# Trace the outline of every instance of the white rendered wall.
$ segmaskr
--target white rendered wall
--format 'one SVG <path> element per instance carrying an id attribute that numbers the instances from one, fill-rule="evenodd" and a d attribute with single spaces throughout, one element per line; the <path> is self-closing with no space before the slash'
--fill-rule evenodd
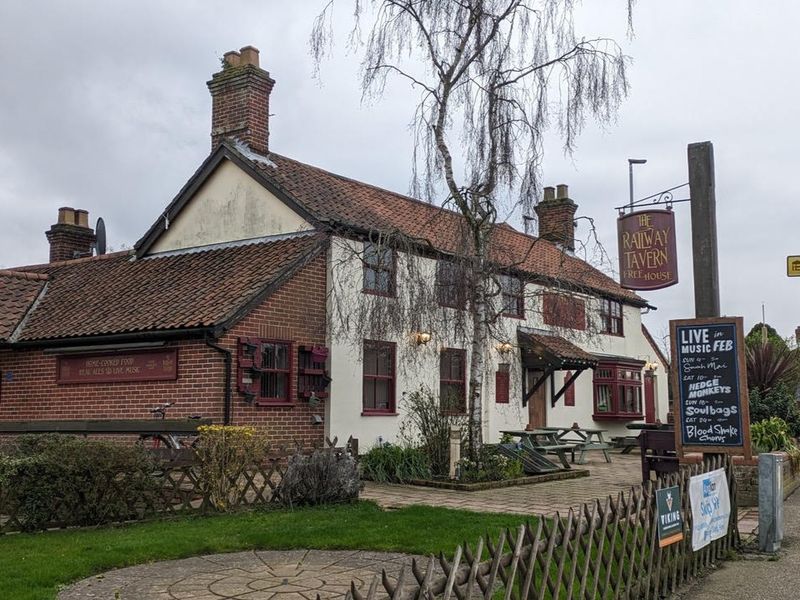
<path id="1" fill-rule="evenodd" d="M 250 176 L 228 160 L 224 160 L 204 183 L 151 248 L 151 253 L 196 247 L 225 242 L 236 241 L 310 230 L 312 226 Z"/>
<path id="2" fill-rule="evenodd" d="M 433 337 L 427 345 L 419 346 L 413 342 L 413 330 L 388 339 L 374 337 L 368 332 L 350 330 L 348 335 L 339 331 L 341 323 L 334 323 L 329 339 L 331 350 L 331 397 L 326 407 L 326 434 L 346 439 L 350 434 L 359 439 L 363 450 L 369 449 L 380 440 L 396 442 L 404 414 L 402 395 L 425 385 L 437 394 L 439 385 L 439 352 L 441 348 L 461 348 L 469 351 L 465 341 L 452 334 L 447 326 L 429 327 Z M 523 429 L 528 421 L 528 408 L 521 405 L 522 378 L 516 329 L 520 326 L 552 330 L 542 323 L 536 286 L 529 284 L 526 290 L 526 319 L 503 318 L 488 358 L 484 378 L 484 439 L 489 442 L 498 442 L 501 429 Z M 656 399 L 657 417 L 667 422 L 667 389 L 665 369 L 642 333 L 639 308 L 624 306 L 624 336 L 613 336 L 560 329 L 553 332 L 565 337 L 588 352 L 626 357 L 646 362 L 658 362 Z M 396 415 L 362 415 L 362 343 L 365 338 L 396 342 Z M 362 264 L 354 252 L 360 251 L 362 244 L 334 237 L 330 252 L 329 271 L 329 303 L 347 307 L 356 307 L 366 296 L 362 291 Z M 575 382 L 575 407 L 566 407 L 562 397 L 554 408 L 549 408 L 550 388 L 547 384 L 548 425 L 569 426 L 576 422 L 583 427 L 594 427 L 608 430 L 608 437 L 630 433 L 625 427 L 626 422 L 593 420 L 593 372 L 587 369 Z M 510 404 L 495 404 L 495 373 L 500 363 L 510 363 Z M 384 302 L 408 302 L 408 291 L 403 284 L 407 281 L 404 258 L 399 256 L 397 275 L 398 298 L 379 298 Z M 417 258 L 420 272 L 427 272 L 432 282 L 435 277 L 435 260 Z M 599 313 L 599 301 L 586 297 L 587 319 Z M 515 349 L 505 356 L 493 348 L 500 340 L 512 343 Z M 564 372 L 555 372 L 557 390 L 564 381 Z M 329 313 L 335 321 L 338 310 L 329 305 Z M 644 411 L 644 388 L 641 399 Z M 346 315 L 354 312 L 345 308 Z M 445 313 L 454 309 L 441 309 Z"/>

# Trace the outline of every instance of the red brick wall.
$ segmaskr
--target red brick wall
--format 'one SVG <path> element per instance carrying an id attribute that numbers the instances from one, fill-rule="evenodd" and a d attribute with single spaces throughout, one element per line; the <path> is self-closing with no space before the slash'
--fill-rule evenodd
<path id="1" fill-rule="evenodd" d="M 198 414 L 222 424 L 224 400 L 224 357 L 198 339 L 167 343 L 178 348 L 178 380 L 172 381 L 57 385 L 56 380 L 57 357 L 39 350 L 0 350 L 0 421 L 66 419 L 151 418 L 149 409 L 164 402 L 174 402 L 168 413 L 168 417 L 175 418 Z M 300 441 L 306 444 L 313 440 L 321 440 L 324 434 L 324 425 L 311 426 L 311 414 L 324 415 L 324 405 L 311 410 L 306 401 L 298 400 L 293 407 L 248 406 L 236 389 L 236 353 L 238 336 L 267 337 L 264 333 L 278 328 L 298 344 L 325 344 L 326 263 L 324 254 L 315 259 L 227 333 L 218 344 L 233 352 L 232 399 L 233 424 L 253 424 L 272 432 L 277 443 Z"/>

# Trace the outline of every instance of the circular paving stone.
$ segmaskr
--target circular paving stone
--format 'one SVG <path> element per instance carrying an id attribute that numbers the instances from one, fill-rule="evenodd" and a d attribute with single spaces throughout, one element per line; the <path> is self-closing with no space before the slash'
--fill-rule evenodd
<path id="1" fill-rule="evenodd" d="M 117 596 L 121 600 L 217 600 L 222 598 L 233 600 L 315 600 L 318 596 L 324 600 L 342 598 L 348 590 L 352 580 L 360 587 L 371 582 L 375 575 L 385 569 L 390 577 L 396 578 L 403 566 L 411 564 L 412 557 L 404 554 L 357 551 L 331 551 L 304 550 L 300 551 L 255 551 L 215 555 L 143 565 L 110 571 L 102 575 L 85 579 L 65 588 L 58 596 L 58 600 L 114 600 Z"/>

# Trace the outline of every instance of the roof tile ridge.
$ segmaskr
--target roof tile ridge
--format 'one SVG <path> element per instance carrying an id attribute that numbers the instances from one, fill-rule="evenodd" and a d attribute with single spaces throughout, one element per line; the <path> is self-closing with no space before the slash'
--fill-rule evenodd
<path id="1" fill-rule="evenodd" d="M 130 255 L 134 252 L 131 248 L 130 250 L 125 250 L 87 257 L 83 257 L 72 259 L 16 267 L 12 268 L 13 271 L 23 271 L 26 269 L 42 269 L 54 267 L 58 267 L 93 261 L 108 260 L 118 258 L 126 255 Z"/>
<path id="2" fill-rule="evenodd" d="M 6 277 L 10 277 L 27 280 L 40 281 L 45 281 L 49 279 L 49 275 L 40 273 L 35 273 L 22 271 L 12 270 L 0 270 L 0 276 Z"/>

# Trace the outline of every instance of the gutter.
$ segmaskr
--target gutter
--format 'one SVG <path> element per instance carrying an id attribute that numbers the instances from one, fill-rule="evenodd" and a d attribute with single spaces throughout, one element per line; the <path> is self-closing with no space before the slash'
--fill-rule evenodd
<path id="1" fill-rule="evenodd" d="M 232 355 L 231 351 L 224 348 L 215 343 L 214 338 L 207 336 L 204 341 L 207 346 L 222 354 L 225 367 L 225 386 L 224 397 L 223 420 L 223 425 L 230 425 L 231 421 L 232 403 L 232 388 L 231 384 L 232 366 Z"/>

